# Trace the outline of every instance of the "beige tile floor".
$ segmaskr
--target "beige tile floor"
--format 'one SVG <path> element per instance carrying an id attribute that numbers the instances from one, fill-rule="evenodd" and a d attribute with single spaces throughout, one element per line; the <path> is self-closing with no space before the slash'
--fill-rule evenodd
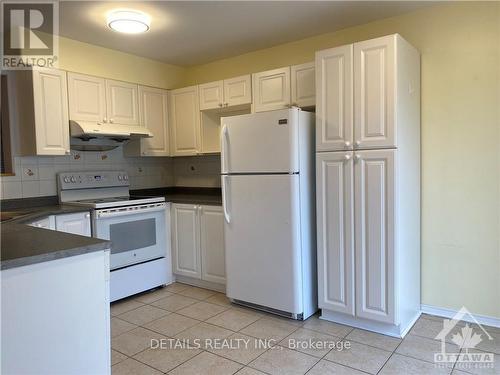
<path id="1" fill-rule="evenodd" d="M 270 375 L 293 374 L 323 375 L 334 374 L 357 375 L 368 374 L 413 374 L 417 375 L 434 374 L 466 375 L 471 374 L 500 374 L 500 328 L 485 327 L 494 339 L 481 342 L 476 349 L 495 353 L 495 369 L 465 369 L 453 364 L 446 368 L 436 368 L 433 361 L 433 353 L 440 350 L 441 342 L 433 339 L 442 327 L 441 318 L 423 314 L 407 336 L 402 340 L 320 320 L 315 315 L 304 322 L 292 321 L 261 312 L 232 305 L 223 294 L 182 284 L 176 283 L 163 288 L 111 304 L 112 360 L 112 375 L 174 374 L 178 375 L 227 374 L 250 375 L 266 374 Z M 194 347 L 197 339 L 246 340 L 250 346 L 240 349 L 218 348 L 203 345 Z M 326 348 L 297 347 L 292 344 L 298 341 L 303 342 L 313 341 L 348 343 L 352 345 L 348 351 Z M 151 339 L 180 339 L 192 344 L 184 347 L 151 348 Z M 263 348 L 256 345 L 257 340 L 271 340 L 272 348 Z M 459 348 L 449 340 L 447 351 L 459 352 Z"/>

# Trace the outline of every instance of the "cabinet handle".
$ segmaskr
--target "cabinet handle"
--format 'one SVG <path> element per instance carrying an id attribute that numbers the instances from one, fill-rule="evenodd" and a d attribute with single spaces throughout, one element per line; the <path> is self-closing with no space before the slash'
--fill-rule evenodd
<path id="1" fill-rule="evenodd" d="M 351 145 L 352 144 L 348 141 L 345 142 L 345 147 L 350 147 Z"/>
<path id="2" fill-rule="evenodd" d="M 355 143 L 355 146 L 359 147 L 361 145 L 361 141 L 357 140 Z"/>
<path id="3" fill-rule="evenodd" d="M 359 161 L 361 159 L 361 155 L 357 154 L 355 156 L 355 160 Z"/>
<path id="4" fill-rule="evenodd" d="M 347 161 L 351 159 L 351 155 L 347 154 L 345 156 L 344 154 L 344 159 Z"/>

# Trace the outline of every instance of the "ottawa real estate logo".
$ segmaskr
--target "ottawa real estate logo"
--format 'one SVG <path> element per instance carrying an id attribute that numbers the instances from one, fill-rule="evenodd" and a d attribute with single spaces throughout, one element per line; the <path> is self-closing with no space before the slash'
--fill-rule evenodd
<path id="1" fill-rule="evenodd" d="M 495 354 L 485 349 L 489 347 L 488 342 L 493 343 L 494 339 L 466 308 L 462 307 L 452 318 L 443 320 L 443 328 L 434 339 L 441 341 L 441 351 L 434 353 L 434 360 L 436 367 L 453 367 L 458 370 L 490 369 L 494 369 L 495 365 Z M 447 350 L 453 347 L 454 349 Z"/>
<path id="2" fill-rule="evenodd" d="M 56 68 L 58 64 L 58 48 L 59 16 L 58 1 L 27 2 L 19 1 L 1 1 L 2 38 L 0 38 L 1 62 L 0 62 L 2 70 L 21 70 L 36 67 Z"/>

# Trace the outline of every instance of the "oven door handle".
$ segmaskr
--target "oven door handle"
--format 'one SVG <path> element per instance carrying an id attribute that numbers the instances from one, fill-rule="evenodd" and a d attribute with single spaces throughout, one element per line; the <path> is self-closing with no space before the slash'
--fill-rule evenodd
<path id="1" fill-rule="evenodd" d="M 121 207 L 109 209 L 97 210 L 95 216 L 96 220 L 109 218 L 113 217 L 133 215 L 162 211 L 165 211 L 166 205 L 165 203 L 159 203 L 159 204 L 140 206 L 133 206 Z"/>

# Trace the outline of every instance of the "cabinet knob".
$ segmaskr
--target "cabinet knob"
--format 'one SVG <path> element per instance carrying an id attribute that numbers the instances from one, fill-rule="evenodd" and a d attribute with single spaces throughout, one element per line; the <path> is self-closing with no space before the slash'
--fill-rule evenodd
<path id="1" fill-rule="evenodd" d="M 224 106 L 227 107 L 228 107 L 228 103 L 225 103 Z"/>
<path id="2" fill-rule="evenodd" d="M 114 123 L 114 119 L 112 118 L 111 117 L 109 121 L 111 122 L 109 123 Z"/>
<path id="3" fill-rule="evenodd" d="M 344 159 L 347 161 L 351 159 L 351 155 L 347 154 L 345 156 L 344 154 Z"/>
<path id="4" fill-rule="evenodd" d="M 223 103 L 219 103 L 219 107 L 223 107 Z"/>
<path id="5" fill-rule="evenodd" d="M 69 155 L 70 154 L 70 150 L 68 149 L 66 149 L 65 152 L 66 155 Z"/>
<path id="6" fill-rule="evenodd" d="M 359 147 L 361 145 L 361 141 L 357 140 L 355 143 L 355 145 Z"/>
<path id="7" fill-rule="evenodd" d="M 356 160 L 360 160 L 361 159 L 361 155 L 357 154 L 356 153 L 355 158 Z"/>
<path id="8" fill-rule="evenodd" d="M 345 147 L 350 147 L 351 145 L 352 144 L 348 141 L 345 142 Z"/>
<path id="9" fill-rule="evenodd" d="M 107 117 L 103 118 L 103 122 L 106 123 L 107 123 L 107 118 L 105 118 Z"/>
<path id="10" fill-rule="evenodd" d="M 86 215 L 85 213 L 85 218 L 90 218 L 90 214 L 88 212 Z"/>

